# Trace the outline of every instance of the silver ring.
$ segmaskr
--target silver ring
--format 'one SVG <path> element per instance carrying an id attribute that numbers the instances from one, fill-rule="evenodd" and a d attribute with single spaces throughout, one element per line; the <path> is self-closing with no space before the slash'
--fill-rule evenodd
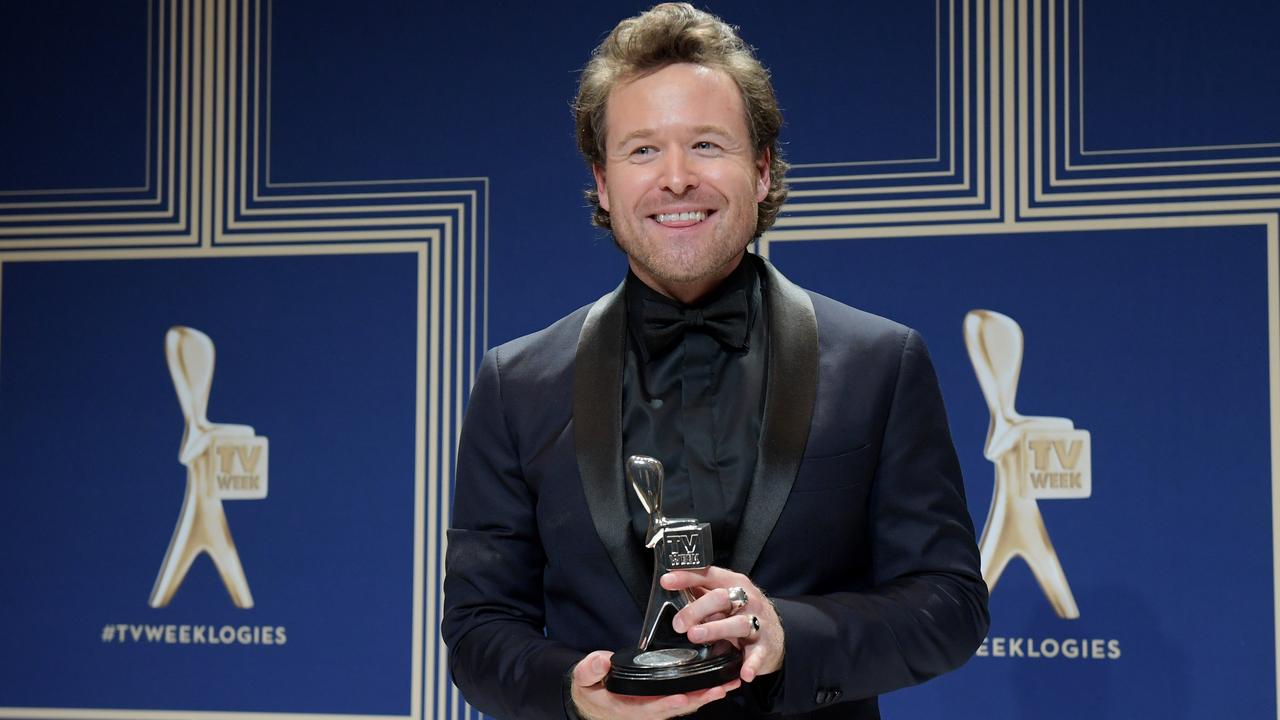
<path id="1" fill-rule="evenodd" d="M 744 608 L 748 601 L 748 596 L 746 590 L 740 586 L 734 586 L 727 589 L 730 606 L 730 615 Z"/>
<path id="2" fill-rule="evenodd" d="M 753 636 L 758 632 L 760 628 L 760 624 L 757 616 L 751 614 L 750 618 L 751 622 L 751 630 L 750 635 Z"/>

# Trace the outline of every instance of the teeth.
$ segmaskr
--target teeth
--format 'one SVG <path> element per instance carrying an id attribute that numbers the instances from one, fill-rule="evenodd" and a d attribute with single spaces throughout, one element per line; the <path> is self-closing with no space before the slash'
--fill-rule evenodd
<path id="1" fill-rule="evenodd" d="M 657 222 L 662 223 L 686 221 L 701 221 L 705 219 L 706 213 L 702 211 L 695 211 L 693 212 L 671 213 L 659 214 L 655 216 Z"/>

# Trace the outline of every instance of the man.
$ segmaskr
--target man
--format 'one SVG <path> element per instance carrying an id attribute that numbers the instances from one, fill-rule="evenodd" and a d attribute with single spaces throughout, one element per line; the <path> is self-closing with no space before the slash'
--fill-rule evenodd
<path id="1" fill-rule="evenodd" d="M 987 628 L 987 596 L 937 382 L 922 341 L 913 331 L 798 288 L 745 247 L 772 224 L 786 194 L 777 140 L 782 119 L 767 74 L 729 25 L 688 5 L 664 4 L 622 22 L 595 52 L 581 79 L 576 109 L 579 145 L 593 171 L 595 216 L 627 255 L 630 272 L 620 288 L 541 331 L 496 348 L 486 356 L 470 400 L 459 452 L 454 514 L 447 555 L 444 631 L 455 681 L 473 706 L 502 718 L 664 718 L 696 712 L 699 717 L 876 718 L 878 694 L 924 680 L 962 664 L 980 644 Z M 636 642 L 653 560 L 643 547 L 646 514 L 623 480 L 623 458 L 634 453 L 657 456 L 667 469 L 665 512 L 711 522 L 716 565 L 704 571 L 676 571 L 661 579 L 667 589 L 689 588 L 697 598 L 672 623 L 694 641 L 732 640 L 745 654 L 740 677 L 716 688 L 666 697 L 625 697 L 604 689 L 611 651 Z M 732 600 L 731 588 L 745 589 L 745 604 Z"/>

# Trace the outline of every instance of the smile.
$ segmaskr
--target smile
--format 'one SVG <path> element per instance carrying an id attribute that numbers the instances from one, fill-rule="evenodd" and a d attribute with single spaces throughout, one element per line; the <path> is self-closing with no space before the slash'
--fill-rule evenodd
<path id="1" fill-rule="evenodd" d="M 708 215 L 708 211 L 691 211 L 687 212 L 663 213 L 652 216 L 655 221 L 664 225 L 676 227 L 687 227 L 702 222 Z"/>

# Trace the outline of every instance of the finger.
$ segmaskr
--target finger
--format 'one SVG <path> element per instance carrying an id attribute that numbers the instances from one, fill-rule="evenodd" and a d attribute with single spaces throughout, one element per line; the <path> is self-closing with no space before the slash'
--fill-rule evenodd
<path id="1" fill-rule="evenodd" d="M 700 586 L 710 588 L 740 585 L 751 591 L 754 587 L 749 579 L 745 576 L 720 567 L 712 566 L 696 570 L 676 570 L 665 573 L 660 580 L 663 587 L 669 590 L 677 590 Z"/>
<path id="2" fill-rule="evenodd" d="M 723 588 L 710 590 L 678 612 L 673 618 L 672 628 L 677 632 L 685 632 L 690 628 L 710 620 L 716 615 L 725 616 L 731 607 L 727 590 Z"/>
<path id="3" fill-rule="evenodd" d="M 752 682 L 758 675 L 764 653 L 762 647 L 750 646 L 744 654 L 744 659 L 740 671 L 740 679 L 744 682 Z"/>
<path id="4" fill-rule="evenodd" d="M 708 622 L 697 625 L 688 630 L 687 635 L 690 641 L 698 643 L 708 643 L 724 639 L 750 639 L 753 634 L 752 615 L 735 615 L 724 619 L 712 622 Z"/>
<path id="5" fill-rule="evenodd" d="M 660 583 L 665 589 L 672 590 L 689 589 L 708 586 L 707 572 L 710 568 L 696 570 L 679 570 L 669 571 L 661 576 Z"/>
<path id="6" fill-rule="evenodd" d="M 703 624 L 716 621 L 724 619 L 729 616 L 722 613 L 714 613 L 701 619 L 699 622 Z M 673 626 L 674 624 L 674 618 L 673 620 Z"/>
<path id="7" fill-rule="evenodd" d="M 654 700 L 653 703 L 659 710 L 661 714 L 668 717 L 692 713 L 696 706 L 690 707 L 691 701 L 689 694 L 676 694 Z"/>
<path id="8" fill-rule="evenodd" d="M 718 588 L 707 590 L 673 617 L 673 629 L 677 632 L 686 632 L 689 627 L 738 614 L 752 604 L 753 592 L 759 593 L 752 585 L 752 590 L 741 588 L 746 594 L 746 604 L 735 605 L 730 595 L 732 588 Z"/>
<path id="9" fill-rule="evenodd" d="M 578 685 L 584 687 L 595 685 L 603 681 L 611 666 L 612 652 L 600 650 L 591 653 L 573 667 L 573 682 Z"/>

